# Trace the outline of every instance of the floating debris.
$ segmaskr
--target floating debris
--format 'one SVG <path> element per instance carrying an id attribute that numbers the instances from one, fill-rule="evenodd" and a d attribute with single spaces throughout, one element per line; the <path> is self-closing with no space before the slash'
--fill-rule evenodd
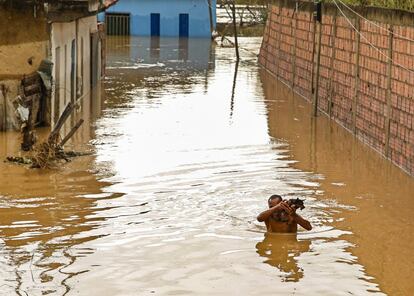
<path id="1" fill-rule="evenodd" d="M 61 141 L 59 134 L 60 130 L 75 108 L 75 104 L 69 102 L 53 129 L 49 135 L 46 141 L 36 145 L 32 148 L 29 157 L 15 157 L 11 156 L 7 157 L 7 161 L 22 164 L 30 165 L 31 168 L 41 168 L 43 169 L 56 167 L 59 162 L 62 161 L 69 162 L 71 158 L 86 155 L 90 155 L 93 153 L 87 152 L 64 151 L 63 147 L 67 142 L 76 132 L 85 121 L 81 118 L 65 137 Z"/>

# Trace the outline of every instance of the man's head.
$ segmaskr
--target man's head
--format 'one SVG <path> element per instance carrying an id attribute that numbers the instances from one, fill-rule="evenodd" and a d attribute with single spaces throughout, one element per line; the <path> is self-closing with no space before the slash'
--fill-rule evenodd
<path id="1" fill-rule="evenodd" d="M 279 195 L 273 195 L 269 197 L 268 202 L 269 208 L 273 207 L 280 203 L 283 200 L 281 196 Z"/>

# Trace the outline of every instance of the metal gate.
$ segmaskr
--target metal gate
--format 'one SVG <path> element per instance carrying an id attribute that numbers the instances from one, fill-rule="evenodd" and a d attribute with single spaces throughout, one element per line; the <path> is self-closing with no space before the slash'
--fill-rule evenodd
<path id="1" fill-rule="evenodd" d="M 128 13 L 106 13 L 105 15 L 106 29 L 107 35 L 130 35 L 130 14 Z"/>

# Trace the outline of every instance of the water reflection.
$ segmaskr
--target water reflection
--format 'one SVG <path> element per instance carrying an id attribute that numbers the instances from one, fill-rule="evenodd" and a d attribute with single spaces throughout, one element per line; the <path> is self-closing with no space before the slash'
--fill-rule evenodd
<path id="1" fill-rule="evenodd" d="M 238 70 L 239 66 L 239 61 L 236 61 L 234 71 L 233 81 L 232 88 L 230 103 L 230 120 L 232 120 L 234 109 L 234 102 L 236 86 Z"/>
<path id="2" fill-rule="evenodd" d="M 169 71 L 184 70 L 189 70 L 192 72 L 199 70 L 210 70 L 214 68 L 215 62 L 215 58 L 212 41 L 208 38 L 169 38 L 151 37 L 113 36 L 107 40 L 108 58 L 108 63 L 109 69 L 135 69 L 158 68 L 164 68 Z M 183 72 L 179 73 L 185 76 L 192 73 Z"/>
<path id="3" fill-rule="evenodd" d="M 257 253 L 262 257 L 266 258 L 264 262 L 265 263 L 277 268 L 282 272 L 282 279 L 287 282 L 297 282 L 304 277 L 303 269 L 298 266 L 298 262 L 296 258 L 301 254 L 310 251 L 311 241 L 306 239 L 304 240 L 298 240 L 296 235 L 285 234 L 287 235 L 266 233 L 264 237 L 264 240 L 256 244 Z"/>
<path id="4" fill-rule="evenodd" d="M 347 238 L 354 246 L 351 253 L 358 257 L 358 261 L 365 267 L 368 274 L 375 277 L 383 291 L 392 295 L 409 295 L 414 289 L 414 281 L 401 277 L 400 274 L 411 275 L 414 259 L 410 252 L 414 247 L 414 234 L 411 230 L 412 222 L 414 180 L 354 138 L 351 134 L 324 116 L 312 119 L 310 106 L 303 98 L 292 95 L 291 90 L 264 71 L 260 74 L 263 84 L 268 112 L 268 123 L 269 133 L 272 137 L 287 140 L 290 145 L 290 158 L 299 161 L 294 164 L 295 168 L 310 171 L 325 176 L 320 181 L 320 188 L 324 193 L 320 196 L 321 200 L 335 200 L 342 204 L 353 206 L 356 210 L 343 212 L 332 215 L 340 218 L 334 225 L 339 228 L 350 231 L 354 234 Z"/>
<path id="5" fill-rule="evenodd" d="M 0 163 L 0 240 L 3 247 L 0 259 L 0 285 L 9 294 L 92 295 L 253 295 L 314 295 L 380 294 L 381 289 L 392 291 L 409 288 L 412 282 L 398 277 L 395 268 L 402 266 L 406 275 L 410 260 L 409 251 L 397 245 L 385 245 L 401 260 L 405 256 L 403 264 L 384 263 L 395 275 L 386 274 L 399 285 L 395 287 L 370 267 L 379 267 L 381 261 L 369 248 L 388 258 L 374 238 L 380 240 L 399 239 L 392 233 L 378 231 L 384 229 L 395 231 L 396 226 L 405 231 L 409 229 L 410 187 L 399 188 L 395 184 L 407 185 L 408 181 L 393 171 L 372 173 L 375 168 L 385 168 L 361 152 L 355 153 L 356 146 L 343 134 L 333 131 L 318 120 L 312 124 L 303 101 L 293 99 L 263 74 L 259 78 L 256 58 L 249 53 L 236 65 L 233 49 L 211 47 L 210 41 L 188 40 L 188 54 L 183 54 L 187 46 L 178 40 L 161 40 L 151 47 L 151 39 L 108 37 L 108 78 L 105 82 L 106 103 L 102 117 L 91 123 L 93 129 L 79 133 L 72 146 L 89 144 L 95 154 L 67 164 L 61 170 L 35 171 Z M 266 206 L 266 197 L 274 193 L 307 199 L 303 215 L 315 226 L 312 232 L 299 232 L 297 239 L 263 237 L 263 225 L 256 224 L 255 217 Z M 408 209 L 399 207 L 401 214 L 391 217 L 375 201 L 383 202 L 392 190 Z M 12 152 L 14 138 L 0 134 L 0 158 Z M 241 46 L 258 51 L 260 39 L 240 38 Z M 381 188 L 388 195 L 383 197 L 377 183 L 386 184 L 396 178 L 394 186 Z M 349 163 L 349 150 L 364 161 Z M 159 57 L 151 56 L 151 48 L 158 49 Z M 408 231 L 406 245 L 410 244 Z"/>
<path id="6" fill-rule="evenodd" d="M 160 37 L 152 37 L 150 40 L 150 56 L 152 62 L 154 60 L 157 61 L 157 63 L 160 58 L 160 50 L 161 52 L 160 43 Z M 129 42 L 128 45 L 129 46 L 130 46 Z"/>
<path id="7" fill-rule="evenodd" d="M 179 60 L 186 61 L 189 59 L 189 39 L 187 38 L 179 38 Z"/>
<path id="8" fill-rule="evenodd" d="M 18 165 L 0 162 L 0 242 L 1 246 L 0 267 L 0 284 L 2 292 L 12 291 L 18 295 L 43 295 L 48 294 L 65 295 L 70 289 L 66 282 L 70 278 L 86 270 L 69 271 L 68 269 L 81 257 L 93 251 L 87 248 L 82 248 L 78 246 L 106 234 L 97 232 L 89 234 L 105 219 L 95 216 L 96 212 L 106 209 L 97 207 L 96 201 L 103 194 L 102 189 L 110 184 L 100 181 L 90 170 L 95 157 L 85 156 L 70 163 L 62 164 L 61 169 L 47 170 L 33 170 Z M 68 144 L 68 149 L 85 150 L 91 149 L 87 144 L 93 134 L 92 123 L 100 115 L 101 105 L 100 89 L 96 89 L 82 100 L 78 109 L 63 129 L 63 133 L 70 129 L 70 123 L 82 117 L 85 122 Z M 0 159 L 4 160 L 6 156 L 19 154 L 20 133 L 15 132 L 0 133 Z M 38 130 L 40 140 L 47 136 L 48 129 Z M 113 194 L 105 194 L 108 199 L 119 195 Z"/>
<path id="9" fill-rule="evenodd" d="M 214 72 L 197 71 L 197 64 L 181 64 L 171 68 L 152 62 L 150 72 L 142 65 L 126 72 L 127 67 L 135 64 L 134 59 L 122 65 L 113 61 L 107 86 L 108 102 L 112 107 L 98 123 L 97 162 L 99 168 L 113 170 L 108 180 L 115 183 L 106 190 L 126 193 L 113 203 L 124 206 L 105 212 L 111 223 L 102 227 L 112 234 L 87 244 L 97 252 L 84 259 L 84 266 L 99 260 L 102 266 L 94 267 L 89 273 L 78 275 L 74 293 L 90 288 L 91 283 L 96 283 L 94 290 L 97 294 L 106 293 L 123 295 L 135 290 L 142 294 L 229 295 L 235 294 L 258 295 L 277 293 L 282 295 L 290 293 L 332 295 L 339 289 L 343 293 L 363 294 L 379 290 L 348 250 L 353 245 L 342 237 L 351 233 L 326 226 L 335 223 L 334 215 L 354 210 L 333 200 L 327 201 L 319 198 L 323 193 L 319 186 L 325 176 L 293 167 L 297 160 L 290 155 L 290 144 L 286 139 L 268 134 L 270 110 L 273 106 L 265 101 L 262 87 L 258 75 L 255 57 L 247 56 L 237 65 L 234 60 L 234 49 L 216 48 Z M 265 241 L 255 247 L 263 238 L 257 238 L 255 217 L 266 204 L 266 197 L 275 192 L 287 197 L 304 197 L 306 201 L 305 217 L 311 220 L 316 233 L 300 233 L 298 241 L 286 242 L 290 249 L 282 253 L 283 243 Z M 184 86 L 190 79 L 191 87 L 183 89 L 181 83 L 175 83 L 175 71 L 184 77 Z M 264 263 L 258 253 L 274 251 L 265 261 L 278 265 L 280 269 Z M 258 48 L 258 40 L 242 39 L 244 47 Z M 140 212 L 125 213 L 138 204 L 144 204 Z M 335 288 L 328 284 L 340 279 L 343 284 Z M 208 86 L 205 88 L 205 73 L 208 72 Z M 166 79 L 161 88 L 156 82 Z M 139 44 L 139 40 L 132 40 L 130 44 Z M 303 241 L 310 243 L 308 251 Z M 185 71 L 191 73 L 191 77 L 186 77 Z M 128 283 L 121 279 L 128 276 Z M 288 258 L 293 253 L 294 261 Z M 229 112 L 233 118 L 229 123 Z"/>
<path id="10" fill-rule="evenodd" d="M 108 184 L 97 181 L 95 176 L 86 172 L 91 163 L 91 159 L 83 158 L 82 162 L 78 162 L 65 166 L 66 171 L 71 169 L 71 173 L 57 172 L 51 173 L 27 172 L 25 168 L 6 167 L 7 173 L 14 178 L 13 184 L 8 185 L 2 182 L 1 191 L 6 196 L 1 196 L 0 213 L 0 238 L 2 243 L 1 258 L 0 264 L 2 272 L 0 283 L 13 285 L 16 280 L 16 292 L 22 293 L 30 291 L 30 295 L 36 295 L 50 290 L 59 295 L 68 290 L 64 283 L 69 278 L 79 272 L 66 272 L 65 269 L 72 265 L 86 250 L 78 249 L 77 246 L 102 235 L 98 233 L 88 235 L 88 232 L 96 228 L 104 219 L 99 217 L 94 217 L 96 211 L 105 209 L 97 209 L 96 198 L 85 198 L 84 195 L 102 194 L 100 189 Z"/>
<path id="11" fill-rule="evenodd" d="M 190 92 L 200 83 L 199 76 L 204 77 L 204 90 L 208 90 L 209 78 L 214 72 L 216 61 L 211 39 L 162 38 L 158 37 L 133 37 L 115 36 L 108 39 L 107 44 L 108 55 L 107 70 L 108 75 L 106 93 L 109 100 L 108 108 L 128 103 L 136 95 L 144 97 L 156 104 L 161 93 L 168 90 L 185 94 Z"/>

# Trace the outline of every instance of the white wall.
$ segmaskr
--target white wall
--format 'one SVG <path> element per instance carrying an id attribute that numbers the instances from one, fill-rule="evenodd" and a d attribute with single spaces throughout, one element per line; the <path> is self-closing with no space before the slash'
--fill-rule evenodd
<path id="1" fill-rule="evenodd" d="M 55 113 L 55 95 L 59 93 L 59 116 L 64 108 L 71 99 L 71 61 L 72 63 L 71 53 L 72 41 L 76 39 L 76 52 L 75 56 L 76 62 L 76 70 L 75 89 L 77 89 L 77 94 L 74 95 L 75 99 L 82 98 L 81 109 L 89 109 L 84 111 L 89 111 L 90 101 L 90 77 L 91 73 L 90 68 L 90 34 L 97 31 L 97 16 L 90 16 L 66 23 L 52 23 L 51 43 L 52 59 L 54 66 L 53 76 L 54 85 L 51 108 L 52 126 L 54 125 Z M 60 48 L 60 58 L 58 62 L 56 53 L 56 48 Z M 58 63 L 60 64 L 60 70 L 57 74 L 58 68 Z M 60 86 L 56 85 L 56 81 L 60 81 Z"/>

